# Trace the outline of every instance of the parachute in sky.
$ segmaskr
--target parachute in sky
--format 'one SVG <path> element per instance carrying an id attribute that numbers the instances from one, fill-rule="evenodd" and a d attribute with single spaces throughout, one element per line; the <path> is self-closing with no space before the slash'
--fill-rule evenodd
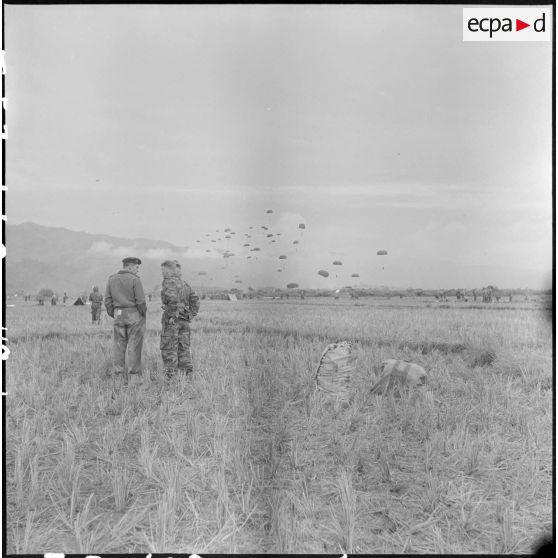
<path id="1" fill-rule="evenodd" d="M 320 275 L 323 277 L 327 278 L 329 276 L 329 272 L 325 270 L 319 270 L 318 273 Z"/>
<path id="2" fill-rule="evenodd" d="M 282 269 L 277 269 L 277 272 L 282 272 Z"/>
<path id="3" fill-rule="evenodd" d="M 203 276 L 207 275 L 208 274 L 204 271 L 200 271 L 199 273 L 198 271 L 198 275 Z"/>
<path id="4" fill-rule="evenodd" d="M 300 241 L 296 240 L 292 242 L 294 243 L 292 244 L 296 244 L 295 245 L 300 243 L 298 242 Z"/>
<path id="5" fill-rule="evenodd" d="M 360 277 L 361 276 L 357 273 L 355 273 L 351 275 L 351 277 L 356 278 Z"/>
<path id="6" fill-rule="evenodd" d="M 260 251 L 260 248 L 256 247 L 251 250 L 252 251 Z"/>
<path id="7" fill-rule="evenodd" d="M 214 239 L 211 240 L 212 243 L 216 243 L 217 241 Z"/>
<path id="8" fill-rule="evenodd" d="M 384 255 L 388 255 L 388 252 L 385 250 L 378 250 L 377 253 L 378 256 Z"/>
<path id="9" fill-rule="evenodd" d="M 230 228 L 226 228 L 225 230 L 224 228 L 224 232 L 229 232 L 232 230 Z"/>
<path id="10" fill-rule="evenodd" d="M 282 260 L 287 259 L 287 256 L 285 255 L 280 255 L 279 258 L 280 259 Z"/>
<path id="11" fill-rule="evenodd" d="M 242 246 L 244 247 L 249 247 L 250 245 L 251 244 L 247 243 Z"/>
<path id="12" fill-rule="evenodd" d="M 230 239 L 231 237 L 232 236 L 228 235 L 224 237 L 227 239 Z"/>
<path id="13" fill-rule="evenodd" d="M 207 252 L 211 252 L 211 250 L 209 249 L 204 250 Z"/>
<path id="14" fill-rule="evenodd" d="M 288 289 L 292 289 L 297 288 L 299 287 L 298 283 L 288 283 L 287 286 Z"/>
<path id="15" fill-rule="evenodd" d="M 274 213 L 273 212 L 273 210 L 269 209 L 265 212 L 268 214 Z"/>
<path id="16" fill-rule="evenodd" d="M 269 238 L 273 237 L 273 234 L 267 234 L 266 237 Z"/>
<path id="17" fill-rule="evenodd" d="M 302 223 L 298 225 L 298 228 L 304 230 L 306 227 L 304 223 Z"/>
<path id="18" fill-rule="evenodd" d="M 336 259 L 333 263 L 333 265 L 335 265 L 339 266 L 343 265 L 341 261 L 337 260 Z"/>
<path id="19" fill-rule="evenodd" d="M 200 240 L 196 240 L 197 244 L 198 243 L 202 242 Z"/>
<path id="20" fill-rule="evenodd" d="M 267 230 L 268 230 L 268 227 L 264 226 L 261 226 L 262 229 Z"/>
<path id="21" fill-rule="evenodd" d="M 239 284 L 243 282 L 242 280 L 235 280 L 235 283 L 239 283 Z"/>

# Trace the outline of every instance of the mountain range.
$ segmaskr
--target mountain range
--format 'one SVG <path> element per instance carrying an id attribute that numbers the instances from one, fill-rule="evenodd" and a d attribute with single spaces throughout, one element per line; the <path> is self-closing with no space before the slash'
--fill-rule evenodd
<path id="1" fill-rule="evenodd" d="M 129 239 L 69 230 L 64 228 L 44 226 L 29 222 L 6 226 L 5 232 L 6 260 L 6 290 L 8 294 L 19 291 L 29 294 L 35 294 L 42 288 L 50 288 L 61 294 L 66 291 L 69 295 L 78 295 L 90 291 L 93 285 L 98 285 L 103 292 L 108 276 L 122 268 L 121 260 L 128 256 L 136 256 L 142 259 L 140 274 L 146 292 L 153 290 L 160 284 L 161 278 L 159 265 L 164 259 L 182 259 L 188 252 L 188 248 L 173 245 L 168 242 L 141 238 Z"/>

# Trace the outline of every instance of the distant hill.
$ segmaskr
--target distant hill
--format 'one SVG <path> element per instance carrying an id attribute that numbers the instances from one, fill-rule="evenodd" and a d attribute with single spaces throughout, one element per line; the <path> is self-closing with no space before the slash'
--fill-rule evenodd
<path id="1" fill-rule="evenodd" d="M 146 291 L 161 283 L 159 264 L 165 259 L 182 259 L 188 251 L 187 247 L 176 246 L 164 241 L 145 239 L 128 239 L 73 231 L 63 228 L 48 227 L 32 223 L 25 223 L 17 225 L 6 225 L 6 293 L 24 290 L 25 293 L 34 294 L 44 287 L 74 295 L 89 291 L 94 284 L 98 285 L 104 290 L 108 276 L 122 268 L 121 260 L 127 256 L 139 256 L 143 264 L 140 269 L 140 275 Z"/>

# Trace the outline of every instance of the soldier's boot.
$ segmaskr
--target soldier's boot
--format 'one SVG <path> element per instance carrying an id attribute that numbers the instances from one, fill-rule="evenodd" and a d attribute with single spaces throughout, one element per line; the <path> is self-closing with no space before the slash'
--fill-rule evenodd
<path id="1" fill-rule="evenodd" d="M 168 366 L 164 368 L 164 370 L 165 376 L 169 379 L 170 379 L 174 378 L 177 374 L 177 369 L 173 367 Z"/>
<path id="2" fill-rule="evenodd" d="M 144 384 L 144 379 L 142 374 L 140 373 L 136 373 L 132 374 L 129 374 L 130 380 L 130 385 L 135 386 L 140 386 Z"/>

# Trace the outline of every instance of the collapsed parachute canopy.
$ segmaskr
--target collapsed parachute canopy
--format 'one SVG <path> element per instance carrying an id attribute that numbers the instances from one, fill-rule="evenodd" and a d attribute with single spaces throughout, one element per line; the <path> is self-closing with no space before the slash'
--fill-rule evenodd
<path id="1" fill-rule="evenodd" d="M 285 255 L 280 255 L 279 258 L 280 259 L 282 260 L 287 259 L 287 256 Z"/>
<path id="2" fill-rule="evenodd" d="M 389 253 L 385 250 L 378 250 L 377 253 L 377 255 L 386 255 Z"/>
<path id="3" fill-rule="evenodd" d="M 355 273 L 350 276 L 356 278 L 360 277 L 358 273 Z"/>
<path id="4" fill-rule="evenodd" d="M 318 273 L 320 276 L 328 278 L 327 277 L 329 276 L 329 272 L 325 270 L 319 270 Z"/>
<path id="5" fill-rule="evenodd" d="M 293 244 L 299 244 L 299 242 L 300 241 L 297 240 L 293 241 Z"/>
<path id="6" fill-rule="evenodd" d="M 302 223 L 298 225 L 299 230 L 300 229 L 304 229 L 303 230 L 306 228 L 305 224 Z"/>
<path id="7" fill-rule="evenodd" d="M 274 213 L 273 212 L 273 210 L 269 209 L 265 212 L 268 214 Z"/>
<path id="8" fill-rule="evenodd" d="M 297 288 L 299 287 L 298 283 L 288 283 L 287 286 L 288 289 L 292 289 Z"/>
<path id="9" fill-rule="evenodd" d="M 337 260 L 336 259 L 333 263 L 333 265 L 337 265 L 339 266 L 343 265 L 341 261 Z"/>

